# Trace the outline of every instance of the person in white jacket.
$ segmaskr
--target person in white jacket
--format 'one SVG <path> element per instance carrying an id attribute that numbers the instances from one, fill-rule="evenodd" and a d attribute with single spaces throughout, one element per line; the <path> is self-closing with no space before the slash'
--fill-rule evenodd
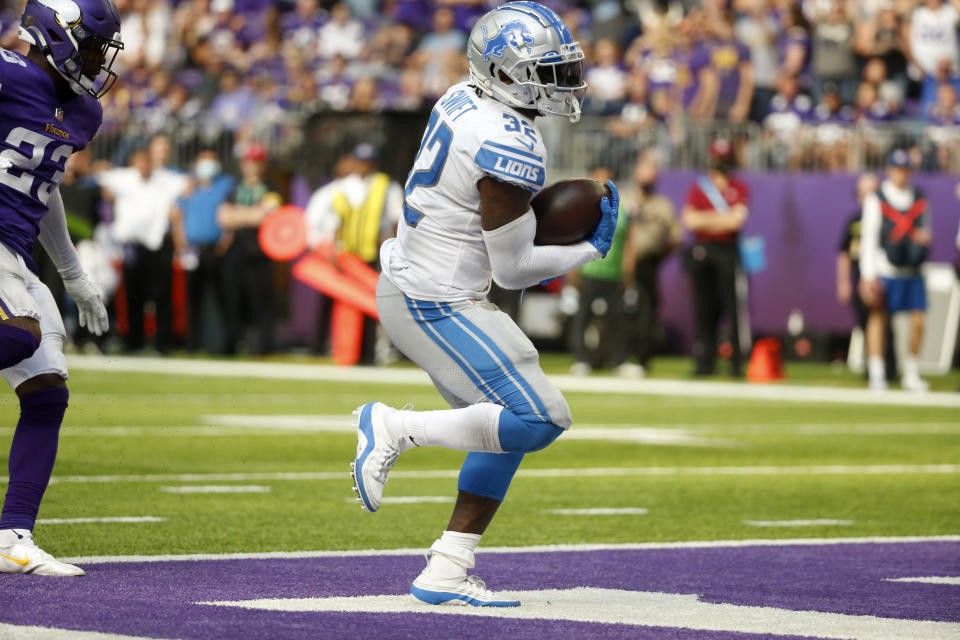
<path id="1" fill-rule="evenodd" d="M 861 230 L 861 279 L 859 287 L 862 298 L 871 310 L 867 326 L 868 381 L 872 390 L 886 390 L 883 353 L 885 324 L 893 313 L 906 312 L 910 314 L 909 353 L 902 366 L 902 388 L 917 392 L 927 391 L 928 385 L 919 375 L 918 356 L 922 343 L 927 302 L 921 268 L 932 242 L 929 205 L 923 194 L 911 184 L 910 158 L 904 149 L 895 149 L 889 157 L 886 178 L 875 193 L 868 194 L 864 200 Z"/>

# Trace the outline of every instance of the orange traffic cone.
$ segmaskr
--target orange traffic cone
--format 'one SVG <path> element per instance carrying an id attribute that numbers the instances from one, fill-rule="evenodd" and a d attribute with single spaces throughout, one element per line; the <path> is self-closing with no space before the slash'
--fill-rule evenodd
<path id="1" fill-rule="evenodd" d="M 782 363 L 782 349 L 780 341 L 775 338 L 761 338 L 755 343 L 746 375 L 748 381 L 756 383 L 767 383 L 785 378 Z"/>

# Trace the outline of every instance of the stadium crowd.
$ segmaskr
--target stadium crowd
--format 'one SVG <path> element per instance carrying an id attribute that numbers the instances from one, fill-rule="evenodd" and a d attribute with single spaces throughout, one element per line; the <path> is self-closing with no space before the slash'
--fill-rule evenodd
<path id="1" fill-rule="evenodd" d="M 585 113 L 613 116 L 612 133 L 619 136 L 657 125 L 668 127 L 696 121 L 757 124 L 766 135 L 770 166 L 786 168 L 851 168 L 850 144 L 879 145 L 874 154 L 878 159 L 906 139 L 917 142 L 914 163 L 925 168 L 948 168 L 960 141 L 958 0 L 640 0 L 599 2 L 548 0 L 585 47 L 589 90 Z M 362 112 L 421 110 L 466 73 L 465 44 L 472 22 L 496 3 L 489 0 L 350 0 L 339 2 L 305 0 L 118 0 L 124 26 L 120 84 L 106 97 L 104 133 L 134 130 L 140 135 L 186 130 L 210 137 L 227 130 L 249 137 L 277 137 L 293 131 L 304 115 L 324 110 Z M 16 46 L 17 6 L 0 17 L 0 46 Z"/>

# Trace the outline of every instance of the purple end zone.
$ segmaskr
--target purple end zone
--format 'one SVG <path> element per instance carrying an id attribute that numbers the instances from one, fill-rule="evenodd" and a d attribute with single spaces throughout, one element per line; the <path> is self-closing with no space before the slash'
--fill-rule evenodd
<path id="1" fill-rule="evenodd" d="M 763 635 L 559 621 L 443 616 L 415 613 L 375 613 L 277 612 L 197 605 L 193 602 L 269 598 L 298 598 L 409 593 L 409 583 L 423 567 L 422 557 L 379 556 L 104 564 L 87 566 L 87 578 L 71 579 L 0 575 L 1 622 L 186 640 L 235 640 L 375 637 L 379 638 L 538 639 L 547 637 L 584 639 L 626 637 L 632 638 L 725 640 L 767 637 Z M 929 576 L 960 576 L 960 542 L 939 541 L 913 543 L 809 545 L 759 547 L 558 552 L 479 555 L 477 570 L 494 590 L 562 589 L 581 586 L 700 595 L 701 601 L 860 615 L 955 622 L 960 621 L 960 586 L 891 582 L 890 578 Z"/>

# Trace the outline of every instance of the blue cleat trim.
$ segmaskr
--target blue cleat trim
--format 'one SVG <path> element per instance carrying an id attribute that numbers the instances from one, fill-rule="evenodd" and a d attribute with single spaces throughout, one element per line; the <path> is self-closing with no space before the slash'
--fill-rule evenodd
<path id="1" fill-rule="evenodd" d="M 375 403 L 371 402 L 363 406 L 358 421 L 358 428 L 365 436 L 367 441 L 365 449 L 362 453 L 355 461 L 354 472 L 355 480 L 359 495 L 363 503 L 367 510 L 372 512 L 376 510 L 371 504 L 367 495 L 364 484 L 362 468 L 365 461 L 375 446 L 372 421 L 371 417 L 372 409 Z"/>
<path id="2" fill-rule="evenodd" d="M 497 607 L 513 607 L 520 606 L 520 601 L 502 600 L 485 601 L 476 599 L 466 595 L 452 592 L 447 592 L 426 590 L 413 585 L 412 584 L 410 593 L 419 600 L 428 604 L 438 605 L 455 600 L 459 600 L 474 606 Z"/>

